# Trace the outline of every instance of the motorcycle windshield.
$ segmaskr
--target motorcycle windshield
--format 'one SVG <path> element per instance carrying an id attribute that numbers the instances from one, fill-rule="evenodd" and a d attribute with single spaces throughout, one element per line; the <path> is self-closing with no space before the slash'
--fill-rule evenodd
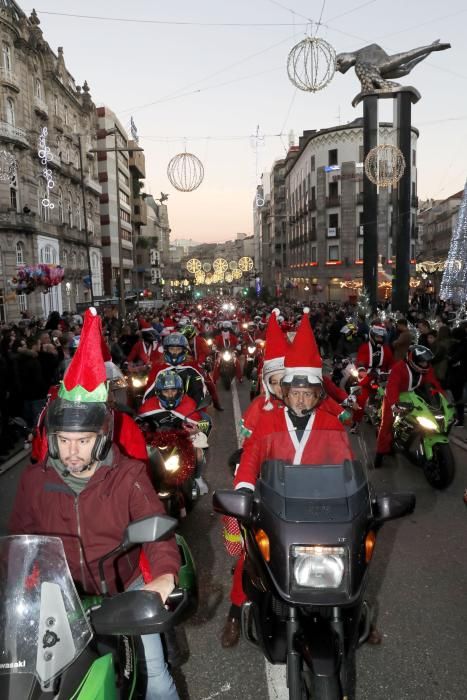
<path id="1" fill-rule="evenodd" d="M 12 689 L 17 686 L 11 676 L 18 674 L 31 674 L 30 687 L 38 680 L 43 688 L 75 660 L 91 640 L 92 631 L 84 612 L 68 567 L 62 543 L 60 538 L 23 535 L 0 538 L 0 695 L 3 700 L 15 697 Z M 24 691 L 25 682 L 21 686 Z"/>
<path id="2" fill-rule="evenodd" d="M 361 451 L 361 444 L 344 430 L 321 430 L 308 427 L 304 430 L 294 429 L 270 434 L 253 446 L 262 469 L 258 485 L 260 501 L 284 520 L 299 522 L 323 522 L 350 521 L 364 509 L 370 509 L 369 484 L 364 455 Z"/>

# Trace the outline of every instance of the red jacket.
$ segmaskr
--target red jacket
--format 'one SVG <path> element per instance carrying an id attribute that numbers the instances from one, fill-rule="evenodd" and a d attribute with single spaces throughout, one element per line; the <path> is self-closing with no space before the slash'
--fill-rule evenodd
<path id="1" fill-rule="evenodd" d="M 387 345 L 381 345 L 381 354 L 379 363 L 373 368 L 373 355 L 374 351 L 372 342 L 368 341 L 362 344 L 361 344 L 358 350 L 355 364 L 357 368 L 360 367 L 364 367 L 367 369 L 379 369 L 383 372 L 388 372 L 394 363 L 394 357 L 391 348 Z"/>
<path id="2" fill-rule="evenodd" d="M 148 343 L 143 340 L 139 340 L 132 348 L 127 358 L 128 363 L 140 361 L 139 362 L 150 365 L 153 361 L 158 359 L 159 352 L 158 351 L 158 345 L 157 341 L 152 341 Z"/>
<path id="3" fill-rule="evenodd" d="M 348 394 L 342 389 L 335 384 L 329 376 L 323 374 L 323 387 L 328 396 L 332 399 L 339 404 L 348 398 Z"/>
<path id="4" fill-rule="evenodd" d="M 211 348 L 208 344 L 205 338 L 201 337 L 203 336 L 196 335 L 194 339 L 192 354 L 195 361 L 201 365 L 205 362 L 207 357 L 211 354 Z"/>
<path id="5" fill-rule="evenodd" d="M 260 473 L 261 465 L 268 459 L 284 460 L 289 464 L 335 464 L 352 457 L 346 432 L 337 417 L 327 409 L 324 401 L 311 415 L 306 430 L 310 432 L 303 436 L 302 442 L 298 443 L 295 430 L 292 425 L 286 409 L 282 407 L 264 413 L 260 419 L 252 436 L 246 441 L 240 463 L 234 481 L 235 488 L 246 487 L 253 487 Z"/>
<path id="6" fill-rule="evenodd" d="M 432 385 L 437 392 L 444 393 L 444 392 L 431 366 L 426 374 L 415 376 L 405 360 L 399 360 L 393 366 L 390 372 L 385 393 L 385 399 L 391 407 L 399 401 L 399 397 L 402 392 L 412 391 L 419 386 L 427 384 Z"/>
<path id="7" fill-rule="evenodd" d="M 241 343 L 240 342 L 236 335 L 230 332 L 224 337 L 224 333 L 220 333 L 214 337 L 214 342 L 218 351 L 229 348 L 227 349 L 235 350 L 236 346 Z"/>
<path id="8" fill-rule="evenodd" d="M 149 479 L 146 466 L 143 462 L 124 457 L 114 443 L 111 463 L 101 465 L 80 495 L 76 496 L 59 476 L 55 469 L 43 462 L 29 465 L 22 474 L 9 525 L 10 534 L 56 535 L 62 539 L 68 564 L 73 578 L 87 594 L 100 594 L 98 560 L 122 542 L 125 529 L 131 521 L 158 514 L 166 513 Z M 123 555 L 109 560 L 105 564 L 106 576 L 111 594 L 127 588 L 141 573 L 138 565 L 141 547 L 135 547 Z M 178 549 L 174 538 L 161 542 L 145 544 L 142 548 L 149 561 L 151 572 L 154 577 L 169 573 L 177 575 L 180 565 Z"/>
<path id="9" fill-rule="evenodd" d="M 196 409 L 196 404 L 194 400 L 185 394 L 177 408 L 171 410 L 166 408 L 161 405 L 159 399 L 154 395 L 143 402 L 138 411 L 138 415 L 143 417 L 155 414 L 161 414 L 165 413 L 173 415 L 174 419 L 178 418 L 182 419 L 189 416 L 189 420 L 196 423 L 202 420 L 202 416 Z"/>

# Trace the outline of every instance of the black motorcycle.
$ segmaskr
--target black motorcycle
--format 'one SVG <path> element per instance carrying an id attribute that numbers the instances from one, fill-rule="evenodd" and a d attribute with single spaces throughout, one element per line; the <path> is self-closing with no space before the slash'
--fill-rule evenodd
<path id="1" fill-rule="evenodd" d="M 287 455 L 290 433 L 270 435 L 258 451 L 263 461 L 254 493 L 226 490 L 214 492 L 213 500 L 215 511 L 238 518 L 243 531 L 246 553 L 243 586 L 249 601 L 242 606 L 242 632 L 246 640 L 260 648 L 270 664 L 286 664 L 289 700 L 340 700 L 349 696 L 355 679 L 355 651 L 368 636 L 371 616 L 364 596 L 377 532 L 384 522 L 410 514 L 415 506 L 415 495 L 408 494 L 373 495 L 365 467 L 353 457 L 346 432 L 315 430 L 301 439 L 314 444 L 309 454 L 305 448 L 302 461 L 313 460 L 315 464 L 292 465 Z"/>

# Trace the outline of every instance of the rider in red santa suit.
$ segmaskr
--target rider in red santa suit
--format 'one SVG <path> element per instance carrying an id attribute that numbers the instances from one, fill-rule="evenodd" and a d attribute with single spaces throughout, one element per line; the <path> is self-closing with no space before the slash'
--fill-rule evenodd
<path id="1" fill-rule="evenodd" d="M 262 415 L 251 437 L 247 442 L 234 480 L 235 488 L 247 488 L 253 490 L 263 462 L 269 458 L 284 460 L 291 464 L 308 464 L 335 463 L 352 456 L 345 431 L 338 416 L 343 411 L 333 400 L 326 397 L 322 382 L 322 362 L 308 318 L 308 314 L 304 314 L 295 338 L 285 357 L 285 370 L 282 382 L 282 392 L 285 405 Z M 334 431 L 332 440 L 320 440 L 316 442 L 313 437 L 318 431 Z"/>
<path id="2" fill-rule="evenodd" d="M 378 434 L 374 467 L 377 468 L 382 466 L 383 457 L 391 452 L 393 440 L 392 430 L 394 419 L 394 410 L 402 392 L 412 391 L 421 386 L 431 386 L 435 392 L 445 394 L 430 364 L 433 358 L 431 350 L 421 345 L 411 345 L 405 359 L 397 361 L 393 366 L 390 372 L 383 401 L 382 412 L 382 419 Z"/>
<path id="3" fill-rule="evenodd" d="M 142 338 L 132 348 L 127 358 L 127 362 L 130 363 L 141 364 L 150 366 L 157 356 L 156 354 L 158 349 L 157 333 L 148 322 L 143 319 L 139 319 L 139 326 Z"/>
<path id="4" fill-rule="evenodd" d="M 214 339 L 214 344 L 218 353 L 229 349 L 233 354 L 239 345 L 239 340 L 236 335 L 232 332 L 232 323 L 229 321 L 223 321 L 222 323 L 221 332 L 216 335 Z M 239 383 L 243 382 L 242 372 L 238 358 L 234 356 L 236 378 Z M 213 373 L 213 380 L 216 384 L 220 374 L 220 365 L 219 361 L 216 361 Z"/>
<path id="5" fill-rule="evenodd" d="M 352 427 L 352 431 L 356 430 L 358 424 L 362 421 L 364 413 L 364 409 L 371 393 L 371 386 L 373 382 L 373 376 L 377 370 L 385 373 L 389 372 L 394 363 L 393 353 L 389 345 L 385 345 L 385 341 L 387 333 L 385 327 L 379 323 L 373 323 L 370 328 L 369 333 L 369 340 L 361 344 L 358 350 L 355 364 L 359 371 L 360 381 L 359 379 L 360 392 L 357 396 L 356 403 L 357 405 L 354 410 L 354 423 Z"/>

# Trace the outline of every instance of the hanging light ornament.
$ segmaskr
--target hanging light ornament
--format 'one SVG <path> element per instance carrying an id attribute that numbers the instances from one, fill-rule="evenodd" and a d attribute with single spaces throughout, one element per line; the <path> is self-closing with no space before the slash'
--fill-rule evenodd
<path id="1" fill-rule="evenodd" d="M 236 269 L 232 271 L 232 275 L 233 279 L 238 280 L 242 278 L 242 274 L 243 274 L 241 270 L 237 268 L 238 269 Z"/>
<path id="2" fill-rule="evenodd" d="M 174 188 L 182 192 L 190 192 L 198 188 L 201 184 L 204 178 L 204 167 L 200 159 L 190 153 L 184 152 L 173 157 L 170 161 L 167 168 L 167 175 L 170 182 Z"/>
<path id="3" fill-rule="evenodd" d="M 14 180 L 16 176 L 17 168 L 17 164 L 16 160 L 12 154 L 4 150 L 0 151 L 0 181 L 8 182 L 11 184 Z"/>
<path id="4" fill-rule="evenodd" d="M 245 257 L 240 258 L 238 262 L 238 268 L 243 272 L 248 272 L 252 270 L 253 270 L 254 264 L 253 260 L 252 258 L 248 256 L 243 256 Z"/>
<path id="5" fill-rule="evenodd" d="M 211 263 L 207 262 L 204 262 L 202 266 L 203 271 L 206 273 L 210 272 L 212 268 Z"/>
<path id="6" fill-rule="evenodd" d="M 191 258 L 193 259 L 188 260 L 186 264 L 186 268 L 190 273 L 195 274 L 202 270 L 202 264 L 200 260 L 195 258 Z"/>
<path id="7" fill-rule="evenodd" d="M 225 275 L 225 280 L 228 284 L 232 283 L 233 279 L 233 276 L 231 272 L 227 272 Z"/>
<path id="8" fill-rule="evenodd" d="M 205 284 L 209 285 L 212 284 L 213 281 L 212 276 L 211 274 L 207 274 L 205 278 Z"/>
<path id="9" fill-rule="evenodd" d="M 200 271 L 196 273 L 195 278 L 195 283 L 198 284 L 204 284 L 205 280 L 205 273 L 202 271 Z"/>
<path id="10" fill-rule="evenodd" d="M 214 271 L 219 272 L 225 273 L 228 269 L 228 261 L 223 258 L 216 258 L 213 263 L 213 267 Z"/>
<path id="11" fill-rule="evenodd" d="M 315 37 L 307 37 L 294 46 L 289 53 L 287 61 L 287 71 L 289 79 L 298 89 L 309 92 L 317 92 L 327 86 L 334 76 L 336 69 L 336 53 L 333 47 L 327 42 L 322 39 Z"/>
<path id="12" fill-rule="evenodd" d="M 396 185 L 402 177 L 406 166 L 405 159 L 399 148 L 390 144 L 381 144 L 370 150 L 367 155 L 364 162 L 365 174 L 372 183 L 382 188 Z"/>
<path id="13" fill-rule="evenodd" d="M 229 270 L 233 272 L 237 267 L 238 266 L 237 261 L 231 260 L 228 265 L 229 269 Z"/>

